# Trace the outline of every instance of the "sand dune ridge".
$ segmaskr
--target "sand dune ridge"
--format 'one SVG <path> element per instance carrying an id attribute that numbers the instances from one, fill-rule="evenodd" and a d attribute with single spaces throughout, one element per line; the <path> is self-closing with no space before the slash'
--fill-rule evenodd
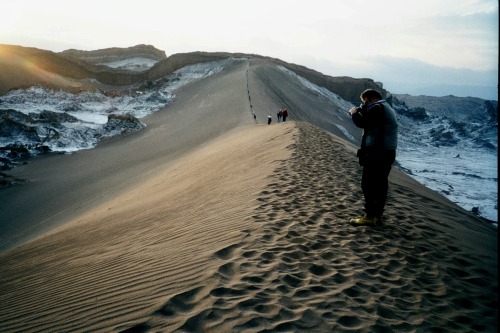
<path id="1" fill-rule="evenodd" d="M 0 254 L 0 332 L 9 332 L 332 332 L 496 332 L 498 308 L 497 234 L 477 218 L 398 171 L 391 172 L 389 200 L 384 225 L 374 228 L 355 227 L 347 222 L 361 211 L 363 200 L 359 184 L 361 171 L 355 157 L 355 146 L 304 121 L 260 125 L 268 114 L 281 104 L 291 108 L 291 119 L 306 119 L 312 111 L 327 115 L 329 106 L 272 66 L 255 60 L 232 61 L 226 69 L 207 80 L 196 81 L 178 91 L 176 100 L 166 109 L 148 117 L 145 130 L 79 154 L 41 159 L 15 171 L 30 174 L 35 181 L 4 193 L 21 193 L 27 197 L 11 202 L 25 208 L 4 216 L 28 225 L 43 212 L 43 220 L 57 228 L 31 241 Z"/>
<path id="2" fill-rule="evenodd" d="M 496 297 L 491 293 L 497 289 L 494 270 L 487 271 L 478 264 L 478 257 L 482 257 L 494 265 L 494 256 L 485 257 L 480 253 L 471 254 L 471 249 L 462 249 L 454 231 L 448 234 L 433 225 L 442 223 L 428 214 L 426 208 L 430 201 L 419 202 L 409 209 L 404 206 L 419 199 L 416 194 L 401 191 L 395 183 L 384 226 L 368 229 L 351 226 L 347 221 L 361 204 L 358 184 L 345 180 L 359 178 L 359 170 L 349 150 L 325 133 L 302 122 L 291 160 L 283 161 L 270 177 L 268 186 L 257 198 L 260 204 L 252 218 L 259 226 L 259 231 L 243 230 L 248 235 L 244 239 L 214 253 L 214 257 L 223 261 L 214 275 L 217 284 L 208 286 L 197 286 L 172 297 L 146 321 L 133 327 L 129 331 L 145 331 L 154 330 L 199 332 L 244 331 L 252 332 L 281 331 L 306 332 L 447 331 L 451 332 L 490 331 L 496 326 Z M 448 207 L 439 206 L 443 215 L 462 219 L 459 213 L 448 213 Z"/>

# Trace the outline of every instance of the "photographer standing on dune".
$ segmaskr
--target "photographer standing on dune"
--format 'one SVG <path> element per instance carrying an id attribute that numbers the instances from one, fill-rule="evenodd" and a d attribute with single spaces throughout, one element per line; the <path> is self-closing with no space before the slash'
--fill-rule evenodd
<path id="1" fill-rule="evenodd" d="M 351 219 L 350 222 L 355 225 L 374 225 L 382 223 L 382 216 L 387 199 L 388 187 L 388 178 L 391 168 L 396 156 L 397 140 L 397 128 L 398 126 L 395 112 L 389 104 L 384 100 L 378 91 L 371 89 L 364 90 L 360 97 L 363 104 L 359 107 L 353 107 L 349 111 L 353 121 L 356 126 L 363 129 L 363 133 L 361 147 L 358 152 L 359 163 L 363 168 L 361 185 L 365 200 L 365 214 L 359 218 Z"/>

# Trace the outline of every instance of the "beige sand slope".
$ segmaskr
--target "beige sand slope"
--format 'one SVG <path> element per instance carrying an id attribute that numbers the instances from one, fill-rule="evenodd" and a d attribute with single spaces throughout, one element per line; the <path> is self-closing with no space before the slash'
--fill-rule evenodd
<path id="1" fill-rule="evenodd" d="M 108 332 L 112 331 L 145 332 L 254 332 L 275 331 L 298 332 L 496 332 L 498 311 L 497 233 L 454 204 L 396 171 L 391 174 L 390 196 L 385 224 L 375 228 L 353 227 L 346 222 L 362 208 L 362 195 L 359 189 L 360 170 L 354 157 L 354 146 L 305 122 L 266 125 L 254 124 L 248 108 L 247 79 L 255 73 L 251 62 L 238 62 L 212 80 L 200 81 L 186 88 L 171 107 L 150 118 L 147 130 L 74 156 L 40 159 L 17 171 L 19 175 L 37 175 L 29 185 L 33 193 L 37 184 L 64 203 L 47 207 L 49 200 L 35 207 L 36 213 L 19 211 L 18 215 L 45 214 L 45 223 L 60 227 L 47 235 L 0 254 L 0 332 Z M 270 108 L 281 103 L 267 85 L 248 85 L 250 93 Z M 62 180 L 44 181 L 44 176 L 59 165 L 66 173 Z M 83 189 L 67 187 L 64 195 L 58 194 L 66 180 Z M 295 98 L 278 94 L 282 101 Z M 135 152 L 125 158 L 121 154 Z"/>

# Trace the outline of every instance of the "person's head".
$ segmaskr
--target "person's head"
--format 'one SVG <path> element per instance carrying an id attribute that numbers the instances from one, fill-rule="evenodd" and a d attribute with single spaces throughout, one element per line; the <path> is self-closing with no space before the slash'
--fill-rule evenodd
<path id="1" fill-rule="evenodd" d="M 361 93 L 360 98 L 363 103 L 367 104 L 375 102 L 381 100 L 382 98 L 381 94 L 377 91 L 373 89 L 367 89 Z"/>

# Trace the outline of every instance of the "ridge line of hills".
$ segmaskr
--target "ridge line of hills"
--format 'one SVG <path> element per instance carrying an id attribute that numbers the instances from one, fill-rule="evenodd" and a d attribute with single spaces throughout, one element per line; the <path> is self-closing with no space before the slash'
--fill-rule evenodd
<path id="1" fill-rule="evenodd" d="M 372 87 L 379 90 L 386 96 L 390 95 L 380 84 L 369 78 L 358 79 L 346 76 L 332 77 L 301 65 L 289 63 L 279 59 L 255 54 L 219 52 L 200 52 L 179 53 L 168 56 L 164 52 L 150 45 L 138 45 L 127 48 L 109 48 L 92 51 L 66 50 L 58 53 L 51 51 L 28 47 L 0 44 L 0 70 L 3 74 L 0 80 L 0 96 L 13 89 L 23 88 L 37 84 L 67 90 L 82 90 L 95 88 L 95 84 L 87 79 L 94 79 L 105 85 L 112 86 L 114 89 L 153 80 L 159 79 L 185 66 L 229 58 L 260 58 L 285 67 L 315 84 L 322 86 L 337 94 L 345 100 L 357 104 L 359 101 L 359 92 Z M 158 61 L 151 68 L 138 72 L 123 69 L 113 68 L 99 64 L 100 60 L 107 60 L 137 56 L 149 58 Z M 37 76 L 30 73 L 34 68 L 74 80 L 85 80 L 85 82 L 62 82 L 49 79 L 46 74 Z"/>

